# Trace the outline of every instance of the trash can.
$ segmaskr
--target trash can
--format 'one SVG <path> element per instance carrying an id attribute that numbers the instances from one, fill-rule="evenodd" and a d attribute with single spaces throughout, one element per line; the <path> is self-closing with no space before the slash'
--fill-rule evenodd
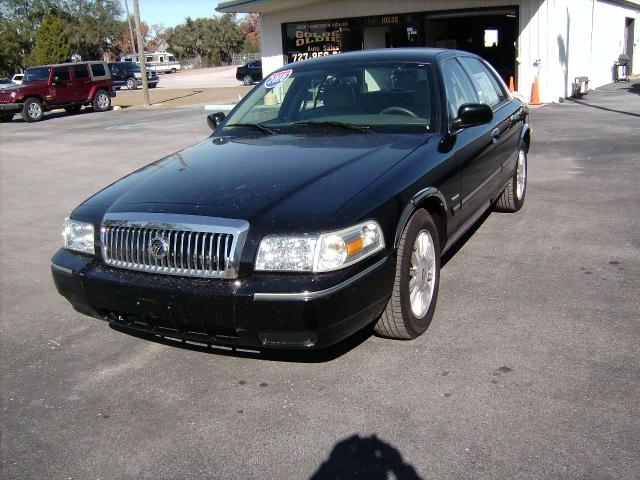
<path id="1" fill-rule="evenodd" d="M 614 81 L 630 81 L 630 62 L 629 57 L 625 54 L 620 54 L 617 60 L 614 64 Z"/>

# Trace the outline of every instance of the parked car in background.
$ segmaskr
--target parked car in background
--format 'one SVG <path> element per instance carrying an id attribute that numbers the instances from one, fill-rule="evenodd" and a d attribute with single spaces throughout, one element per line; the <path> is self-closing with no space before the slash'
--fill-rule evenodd
<path id="1" fill-rule="evenodd" d="M 175 73 L 181 69 L 181 65 L 174 55 L 165 51 L 157 51 L 155 52 L 145 52 L 145 63 L 147 68 L 152 71 L 158 73 Z M 130 62 L 140 64 L 139 59 L 137 54 L 129 54 L 121 57 L 119 61 Z"/>
<path id="2" fill-rule="evenodd" d="M 22 84 L 24 74 L 15 74 L 11 79 L 14 83 L 19 85 Z"/>
<path id="3" fill-rule="evenodd" d="M 81 62 L 31 67 L 26 70 L 22 85 L 0 90 L 0 120 L 5 121 L 11 120 L 15 113 L 21 112 L 23 119 L 28 122 L 33 122 L 41 120 L 45 111 L 63 107 L 68 112 L 77 112 L 85 105 L 91 105 L 94 111 L 105 111 L 111 108 L 111 97 L 115 97 L 108 65 L 104 62 Z"/>
<path id="4" fill-rule="evenodd" d="M 244 65 L 237 68 L 236 75 L 237 80 L 242 81 L 244 85 L 251 85 L 262 80 L 262 67 L 261 60 L 255 60 L 257 61 L 250 62 Z"/>
<path id="5" fill-rule="evenodd" d="M 10 87 L 17 85 L 11 80 L 7 78 L 0 78 L 0 89 L 2 89 Z"/>
<path id="6" fill-rule="evenodd" d="M 527 156 L 531 139 L 527 106 L 512 96 L 494 69 L 478 56 L 455 50 L 409 48 L 347 53 L 289 64 L 278 70 L 250 92 L 226 117 L 221 111 L 207 116 L 214 134 L 198 144 L 142 168 L 94 195 L 74 210 L 64 224 L 63 247 L 52 257 L 52 273 L 57 289 L 79 312 L 109 321 L 119 328 L 203 343 L 276 348 L 317 348 L 331 345 L 372 323 L 379 335 L 400 339 L 414 339 L 427 329 L 434 314 L 439 288 L 441 259 L 489 208 L 515 213 L 525 204 Z"/>
<path id="7" fill-rule="evenodd" d="M 118 89 L 126 86 L 129 90 L 134 90 L 142 85 L 142 75 L 140 66 L 134 62 L 114 62 L 109 64 L 109 68 L 113 83 L 114 88 Z M 147 80 L 150 88 L 155 88 L 159 82 L 159 78 L 156 72 L 148 70 L 147 73 Z"/>

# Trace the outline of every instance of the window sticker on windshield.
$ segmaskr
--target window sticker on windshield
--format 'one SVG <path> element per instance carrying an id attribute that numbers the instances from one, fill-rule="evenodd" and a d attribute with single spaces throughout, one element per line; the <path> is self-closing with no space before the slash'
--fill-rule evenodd
<path id="1" fill-rule="evenodd" d="M 293 70 L 290 69 L 283 71 L 272 74 L 266 81 L 265 86 L 267 89 L 271 89 L 284 81 L 291 76 Z"/>

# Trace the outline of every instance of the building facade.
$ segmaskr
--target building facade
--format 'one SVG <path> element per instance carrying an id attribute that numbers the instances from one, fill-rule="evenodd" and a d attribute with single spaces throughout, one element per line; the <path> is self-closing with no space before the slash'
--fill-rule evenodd
<path id="1" fill-rule="evenodd" d="M 614 81 L 614 64 L 622 53 L 628 56 L 633 74 L 640 73 L 640 54 L 638 46 L 640 35 L 640 0 L 396 0 L 392 2 L 385 0 L 234 0 L 220 3 L 218 12 L 260 13 L 262 36 L 262 63 L 265 76 L 285 64 L 309 58 L 362 49 L 403 47 L 434 47 L 455 48 L 476 53 L 490 61 L 508 84 L 512 77 L 517 90 L 528 99 L 537 76 L 541 102 L 553 102 L 571 95 L 576 78 L 586 76 L 591 89 Z"/>

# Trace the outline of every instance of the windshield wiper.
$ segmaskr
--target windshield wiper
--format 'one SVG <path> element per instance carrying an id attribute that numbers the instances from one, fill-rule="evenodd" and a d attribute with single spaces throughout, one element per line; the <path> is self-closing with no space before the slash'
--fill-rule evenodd
<path id="1" fill-rule="evenodd" d="M 249 128 L 262 131 L 272 135 L 277 133 L 277 130 L 273 129 L 257 123 L 237 123 L 225 125 L 225 127 L 234 127 Z"/>
<path id="2" fill-rule="evenodd" d="M 297 122 L 293 122 L 292 125 L 297 126 L 313 126 L 336 127 L 354 131 L 364 132 L 368 132 L 371 128 L 367 126 L 356 125 L 337 121 L 299 121 Z"/>

